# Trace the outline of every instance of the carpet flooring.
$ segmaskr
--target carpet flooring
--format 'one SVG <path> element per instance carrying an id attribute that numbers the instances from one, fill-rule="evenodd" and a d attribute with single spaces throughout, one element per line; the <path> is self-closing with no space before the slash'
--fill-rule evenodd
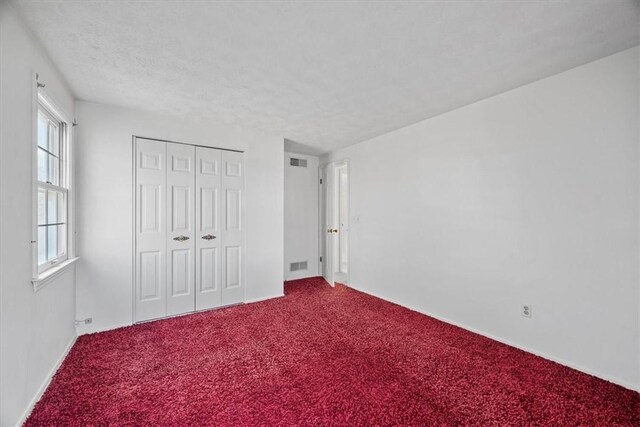
<path id="1" fill-rule="evenodd" d="M 26 426 L 57 425 L 71 426 L 90 425 L 222 426 L 299 425 L 399 425 L 432 426 L 467 425 L 640 426 L 640 394 L 340 285 L 332 289 L 320 277 L 285 283 L 286 297 L 138 325 L 80 337 L 27 421 Z"/>

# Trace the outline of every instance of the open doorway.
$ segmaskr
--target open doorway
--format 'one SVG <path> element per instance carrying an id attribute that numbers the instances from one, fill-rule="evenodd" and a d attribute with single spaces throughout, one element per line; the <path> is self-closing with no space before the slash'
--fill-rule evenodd
<path id="1" fill-rule="evenodd" d="M 349 285 L 349 164 L 347 160 L 323 165 L 320 169 L 320 218 L 320 238 L 321 268 L 322 274 L 326 281 L 333 286 L 336 282 Z"/>

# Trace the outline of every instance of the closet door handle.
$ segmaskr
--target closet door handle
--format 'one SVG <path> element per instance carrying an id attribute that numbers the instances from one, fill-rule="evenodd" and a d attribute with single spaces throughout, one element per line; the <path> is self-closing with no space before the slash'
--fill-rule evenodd
<path id="1" fill-rule="evenodd" d="M 183 235 L 179 235 L 181 236 L 175 237 L 174 236 L 173 240 L 182 242 L 183 241 L 189 240 L 189 237 Z"/>
<path id="2" fill-rule="evenodd" d="M 202 236 L 202 239 L 207 240 L 211 240 L 216 238 L 216 236 L 210 234 L 206 234 L 208 235 Z"/>

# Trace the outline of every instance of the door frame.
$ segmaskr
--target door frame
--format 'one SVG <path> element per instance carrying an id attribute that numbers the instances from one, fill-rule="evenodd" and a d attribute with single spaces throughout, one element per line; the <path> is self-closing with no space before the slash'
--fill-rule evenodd
<path id="1" fill-rule="evenodd" d="M 319 193 L 319 225 L 318 229 L 319 237 L 319 243 L 318 247 L 320 256 L 323 260 L 319 262 L 319 269 L 320 275 L 324 277 L 324 268 L 327 261 L 330 265 L 331 269 L 328 282 L 331 286 L 335 286 L 335 278 L 336 266 L 333 266 L 333 260 L 339 244 L 339 240 L 334 237 L 331 254 L 328 253 L 328 244 L 326 244 L 327 232 L 324 222 L 325 217 L 329 211 L 329 207 L 332 207 L 333 225 L 336 225 L 338 220 L 337 213 L 339 210 L 339 189 L 338 191 L 339 180 L 337 176 L 339 167 L 345 166 L 348 178 L 347 187 L 347 207 L 349 218 L 348 224 L 349 232 L 347 238 L 348 253 L 347 254 L 347 269 L 345 285 L 349 285 L 351 281 L 351 216 L 351 167 L 349 158 L 344 158 L 339 160 L 325 163 L 319 166 L 318 173 Z M 323 176 L 323 170 L 327 170 L 327 182 L 320 183 Z M 323 185 L 326 190 L 325 197 L 323 197 Z"/>
<path id="2" fill-rule="evenodd" d="M 137 158 L 136 151 L 138 139 L 142 139 L 154 141 L 199 147 L 210 149 L 240 153 L 244 155 L 246 151 L 207 145 L 197 144 L 144 136 L 140 135 L 132 134 L 131 155 L 131 197 L 132 203 L 131 220 L 131 246 L 132 250 L 131 289 L 131 324 L 137 324 L 151 322 L 164 319 L 188 315 L 210 310 L 214 310 L 225 307 L 247 303 L 247 290 L 248 286 L 247 275 L 247 224 L 246 201 L 246 165 L 243 158 L 242 172 L 244 181 L 241 199 L 242 219 L 243 234 L 242 239 L 242 245 L 243 247 L 241 273 L 244 279 L 243 294 L 243 301 L 236 304 L 222 305 L 217 307 L 158 318 L 140 321 L 136 321 L 136 290 L 137 270 L 136 266 L 137 262 L 136 216 L 137 186 Z"/>

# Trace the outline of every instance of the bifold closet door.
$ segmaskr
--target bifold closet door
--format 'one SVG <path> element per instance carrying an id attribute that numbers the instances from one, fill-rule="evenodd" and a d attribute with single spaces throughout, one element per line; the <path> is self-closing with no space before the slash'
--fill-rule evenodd
<path id="1" fill-rule="evenodd" d="M 194 209 L 194 197 L 195 177 L 194 173 L 195 153 L 195 146 L 140 139 L 136 139 L 136 254 L 135 321 L 142 321 L 195 311 L 194 277 L 195 273 L 194 254 L 195 250 L 194 233 L 195 214 Z"/>
<path id="2" fill-rule="evenodd" d="M 243 268 L 244 250 L 244 223 L 243 204 L 244 174 L 242 153 L 195 147 L 198 167 L 196 171 L 196 219 L 198 234 L 196 246 L 196 309 L 200 310 L 244 302 L 244 272 Z"/>
<path id="3" fill-rule="evenodd" d="M 136 159 L 136 239 L 135 320 L 137 322 L 244 302 L 244 173 L 242 153 L 137 138 L 135 151 Z"/>
<path id="4" fill-rule="evenodd" d="M 196 242 L 196 311 L 221 306 L 221 283 L 222 271 L 220 267 L 221 263 L 221 252 L 220 247 L 222 242 L 220 212 L 221 207 L 220 198 L 221 177 L 222 171 L 220 150 L 196 147 L 196 227 L 197 231 Z"/>
<path id="5" fill-rule="evenodd" d="M 244 234 L 244 176 L 243 153 L 223 151 L 221 157 L 223 165 L 222 172 L 221 186 L 224 193 L 222 198 L 221 209 L 223 221 L 221 236 L 222 264 L 222 274 L 221 305 L 227 305 L 239 303 L 244 301 L 244 259 L 245 255 Z"/>
<path id="6" fill-rule="evenodd" d="M 170 316 L 195 311 L 195 303 L 194 279 L 195 273 L 195 196 L 195 147 L 191 145 L 167 143 L 167 199 L 168 203 L 167 216 L 167 270 L 166 274 L 167 292 L 167 308 L 166 315 Z"/>
<path id="7" fill-rule="evenodd" d="M 135 321 L 141 321 L 162 317 L 166 316 L 166 249 L 167 223 L 166 181 L 167 177 L 166 168 L 166 143 L 142 139 L 137 139 L 135 148 L 136 188 L 136 213 L 135 218 L 136 242 L 135 312 Z"/>

